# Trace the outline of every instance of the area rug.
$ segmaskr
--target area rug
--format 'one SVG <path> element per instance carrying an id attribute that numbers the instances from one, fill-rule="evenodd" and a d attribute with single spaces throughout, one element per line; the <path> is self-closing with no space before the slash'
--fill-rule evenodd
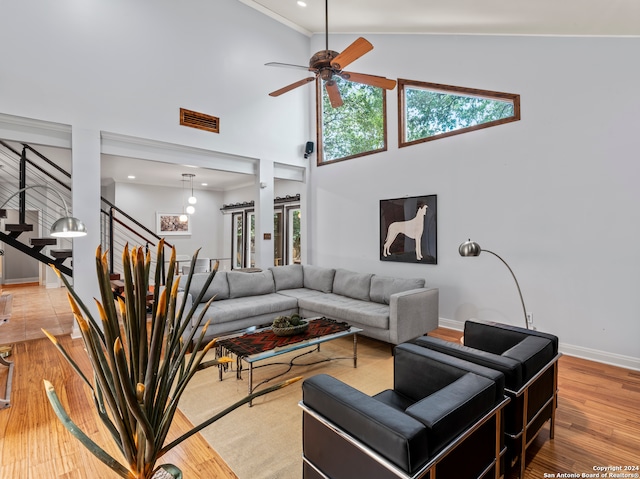
<path id="1" fill-rule="evenodd" d="M 301 399 L 301 380 L 286 388 L 261 397 L 253 402 L 253 407 L 243 406 L 203 430 L 201 434 L 220 455 L 240 479 L 299 479 L 302 475 L 302 412 L 298 404 Z M 299 376 L 306 378 L 319 373 L 329 374 L 368 394 L 374 394 L 393 387 L 393 361 L 390 345 L 361 337 L 358 340 L 358 367 L 354 369 L 352 360 L 343 359 L 306 366 L 298 366 L 286 374 L 284 378 Z M 213 367 L 198 372 L 191 381 L 180 403 L 180 409 L 194 425 L 199 424 L 247 394 L 247 371 L 242 379 L 237 380 L 234 372 L 224 372 L 223 381 L 219 381 L 217 368 Z M 348 337 L 321 344 L 320 352 L 313 352 L 295 361 L 307 364 L 329 357 L 352 357 L 353 339 Z M 254 384 L 287 369 L 289 359 L 301 352 L 297 351 L 273 359 L 285 363 L 254 369 Z M 277 383 L 280 378 L 267 384 Z"/>
<path id="2" fill-rule="evenodd" d="M 322 317 L 309 322 L 306 330 L 300 334 L 280 336 L 275 334 L 271 329 L 255 333 L 249 333 L 241 336 L 220 340 L 216 345 L 239 356 L 243 357 L 275 349 L 294 343 L 308 340 L 337 333 L 349 329 L 348 323 L 339 322 Z"/>

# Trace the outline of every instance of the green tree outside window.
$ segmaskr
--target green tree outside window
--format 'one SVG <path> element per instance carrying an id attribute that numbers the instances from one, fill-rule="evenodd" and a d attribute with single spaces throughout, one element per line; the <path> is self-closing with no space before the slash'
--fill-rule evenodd
<path id="1" fill-rule="evenodd" d="M 320 90 L 321 110 L 318 125 L 321 149 L 318 160 L 318 164 L 351 158 L 386 150 L 386 96 L 383 89 L 344 80 L 334 77 L 337 82 L 344 104 L 340 107 L 332 109 L 323 81 Z"/>
<path id="2" fill-rule="evenodd" d="M 519 120 L 520 116 L 520 102 L 519 95 L 499 92 L 405 80 L 398 80 L 401 130 L 400 146 L 406 146 L 420 142 L 441 138 Z"/>

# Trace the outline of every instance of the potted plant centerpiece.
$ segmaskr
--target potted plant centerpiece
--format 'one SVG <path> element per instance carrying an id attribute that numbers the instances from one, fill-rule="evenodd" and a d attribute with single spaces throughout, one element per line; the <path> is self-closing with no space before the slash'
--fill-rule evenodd
<path id="1" fill-rule="evenodd" d="M 297 314 L 293 314 L 290 316 L 279 316 L 274 319 L 271 327 L 274 334 L 278 336 L 289 336 L 301 334 L 307 330 L 308 326 L 308 321 L 304 320 Z"/>
<path id="2" fill-rule="evenodd" d="M 188 337 L 183 337 L 187 325 L 193 318 L 195 309 L 217 272 L 216 264 L 190 310 L 185 310 L 186 294 L 178 302 L 180 283 L 184 280 L 184 292 L 189 290 L 198 251 L 193 255 L 189 276 L 174 276 L 176 253 L 172 247 L 167 273 L 163 275 L 160 266 L 164 264 L 165 241 L 161 240 L 157 248 L 155 282 L 153 293 L 151 312 L 146 311 L 151 260 L 149 252 L 145 254 L 143 248 L 123 249 L 124 299 L 118 296 L 116 305 L 111 287 L 107 255 L 98 247 L 96 253 L 96 265 L 101 301 L 96 300 L 98 319 L 94 316 L 63 275 L 56 271 L 68 289 L 69 302 L 81 333 L 92 369 L 91 374 L 83 371 L 52 334 L 45 333 L 92 391 L 97 414 L 111 434 L 125 461 L 114 458 L 91 439 L 75 424 L 63 406 L 52 384 L 45 379 L 46 393 L 57 416 L 68 430 L 92 453 L 121 477 L 129 479 L 149 479 L 182 478 L 182 472 L 172 464 L 156 465 L 159 459 L 168 451 L 186 439 L 230 412 L 257 397 L 279 389 L 300 379 L 296 378 L 249 395 L 167 444 L 166 438 L 180 399 L 189 381 L 193 377 L 205 355 L 215 345 L 215 340 L 203 345 L 208 322 L 197 337 L 195 326 Z M 224 357 L 214 360 L 219 364 L 231 360 Z M 196 321 L 203 322 L 204 311 Z"/>

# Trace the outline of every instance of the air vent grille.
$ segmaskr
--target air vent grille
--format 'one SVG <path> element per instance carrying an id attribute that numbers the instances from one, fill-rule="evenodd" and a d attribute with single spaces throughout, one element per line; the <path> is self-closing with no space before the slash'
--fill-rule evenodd
<path id="1" fill-rule="evenodd" d="M 181 125 L 204 130 L 216 133 L 219 133 L 219 129 L 220 121 L 218 117 L 213 116 L 181 108 L 180 109 L 180 125 Z"/>

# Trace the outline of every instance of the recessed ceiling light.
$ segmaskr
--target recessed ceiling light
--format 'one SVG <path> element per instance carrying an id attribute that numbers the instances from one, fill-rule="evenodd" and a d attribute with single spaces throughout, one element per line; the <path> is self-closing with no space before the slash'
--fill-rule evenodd
<path id="1" fill-rule="evenodd" d="M 307 5 L 304 1 L 298 0 L 297 3 L 298 6 L 302 7 L 306 7 Z"/>
<path id="2" fill-rule="evenodd" d="M 208 183 L 201 183 L 201 186 L 208 186 Z"/>
<path id="3" fill-rule="evenodd" d="M 133 179 L 137 178 L 133 175 L 128 175 L 127 179 L 128 178 L 129 179 Z"/>

